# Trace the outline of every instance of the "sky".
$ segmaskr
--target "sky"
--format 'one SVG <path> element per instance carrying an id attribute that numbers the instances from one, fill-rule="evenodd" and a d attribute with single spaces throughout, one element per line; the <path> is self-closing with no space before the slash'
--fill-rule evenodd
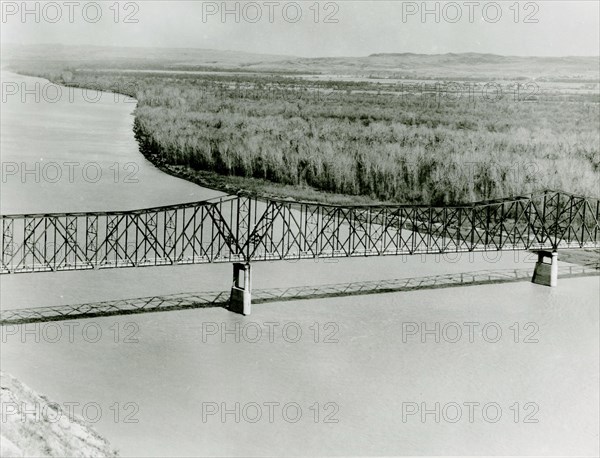
<path id="1" fill-rule="evenodd" d="M 583 1 L 458 1 L 454 2 L 418 1 L 254 1 L 117 1 L 91 1 L 40 2 L 2 1 L 2 43 L 156 47 L 200 48 L 310 57 L 365 56 L 374 53 L 406 52 L 432 54 L 472 52 L 524 56 L 600 56 L 600 4 L 597 0 Z"/>

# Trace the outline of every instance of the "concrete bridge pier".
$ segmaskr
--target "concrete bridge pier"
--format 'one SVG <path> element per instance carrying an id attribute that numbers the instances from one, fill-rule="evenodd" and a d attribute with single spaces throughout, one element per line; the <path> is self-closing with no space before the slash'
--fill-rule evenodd
<path id="1" fill-rule="evenodd" d="M 556 251 L 552 252 L 546 251 L 538 251 L 538 261 L 537 261 L 532 279 L 533 283 L 546 286 L 555 287 L 557 286 L 558 276 L 558 254 Z M 546 260 L 550 262 L 545 262 Z"/>
<path id="2" fill-rule="evenodd" d="M 242 314 L 247 316 L 251 314 L 251 291 L 252 287 L 251 278 L 251 265 L 248 263 L 233 263 L 233 281 L 230 299 L 230 310 L 233 312 Z"/>

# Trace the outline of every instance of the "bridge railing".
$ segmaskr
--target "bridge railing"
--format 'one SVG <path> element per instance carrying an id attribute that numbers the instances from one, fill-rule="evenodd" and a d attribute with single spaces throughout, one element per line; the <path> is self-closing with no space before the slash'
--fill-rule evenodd
<path id="1" fill-rule="evenodd" d="M 456 206 L 438 207 L 409 205 L 357 206 L 340 206 L 238 195 L 201 202 L 133 211 L 23 215 L 5 215 L 0 217 L 2 229 L 0 273 L 8 273 L 231 262 L 240 262 L 327 257 L 371 256 L 480 251 L 575 248 L 598 245 L 600 210 L 599 200 L 552 191 L 544 191 L 533 195 Z"/>

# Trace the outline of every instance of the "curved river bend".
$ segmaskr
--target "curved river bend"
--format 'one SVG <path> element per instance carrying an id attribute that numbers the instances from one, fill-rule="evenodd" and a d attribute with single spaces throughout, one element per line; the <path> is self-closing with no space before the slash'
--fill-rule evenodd
<path id="1" fill-rule="evenodd" d="M 559 289 L 544 288 L 527 282 L 264 304 L 255 306 L 252 317 L 241 317 L 218 308 L 90 319 L 33 326 L 2 328 L 1 367 L 59 404 L 76 403 L 75 413 L 84 413 L 124 456 L 391 455 L 598 455 L 599 352 L 598 347 L 598 277 L 559 280 Z M 64 88 L 60 102 L 11 95 L 2 104 L 1 144 L 3 171 L 0 205 L 2 214 L 130 209 L 209 199 L 220 194 L 161 173 L 140 155 L 132 132 L 134 101 L 110 94 L 97 94 Z M 187 292 L 228 290 L 232 271 L 227 264 L 2 276 L 0 302 L 3 309 L 72 304 Z M 500 257 L 464 256 L 453 263 L 430 257 L 350 259 L 337 262 L 261 263 L 253 267 L 255 289 L 401 278 L 492 269 L 531 268 L 532 258 L 522 253 L 502 253 Z M 450 330 L 439 340 L 406 334 L 407 326 L 445 327 L 479 322 L 473 341 L 467 333 L 459 339 Z M 493 423 L 477 409 L 472 423 L 466 406 L 457 422 L 450 403 L 497 403 L 503 415 Z M 435 423 L 435 415 L 402 417 L 403 407 L 425 404 L 433 410 L 440 402 L 441 422 Z M 33 87 L 47 81 L 2 72 L 2 81 Z M 272 423 L 266 405 L 300 405 L 302 415 L 296 419 L 294 407 L 285 417 L 276 406 Z M 205 415 L 208 409 L 223 405 L 234 412 L 239 402 L 240 415 Z M 503 333 L 496 339 L 483 339 L 480 329 L 485 325 Z M 255 403 L 262 407 L 262 419 L 256 420 Z M 95 410 L 81 411 L 87 404 L 100 408 Z M 236 335 L 236 325 L 248 332 Z"/>

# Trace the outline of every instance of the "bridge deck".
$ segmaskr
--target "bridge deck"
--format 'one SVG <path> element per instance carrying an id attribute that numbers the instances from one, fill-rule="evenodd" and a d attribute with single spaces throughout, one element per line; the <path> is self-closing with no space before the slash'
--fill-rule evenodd
<path id="1" fill-rule="evenodd" d="M 554 191 L 544 191 L 533 195 L 445 207 L 405 205 L 359 206 L 341 206 L 273 199 L 267 200 L 241 195 L 193 203 L 131 211 L 0 216 L 2 229 L 0 274 L 15 273 L 77 270 L 186 264 L 247 262 L 317 258 L 454 253 L 477 251 L 522 250 L 555 250 L 599 246 L 600 200 Z"/>

